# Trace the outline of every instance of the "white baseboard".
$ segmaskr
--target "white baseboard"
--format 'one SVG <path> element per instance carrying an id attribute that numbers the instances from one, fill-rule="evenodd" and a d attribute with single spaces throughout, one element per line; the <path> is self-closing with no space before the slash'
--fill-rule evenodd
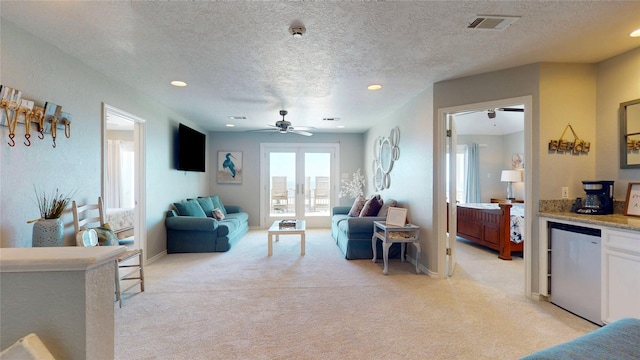
<path id="1" fill-rule="evenodd" d="M 154 262 L 167 255 L 167 251 L 165 250 L 151 258 L 146 260 L 145 263 L 145 265 L 148 265 Z"/>

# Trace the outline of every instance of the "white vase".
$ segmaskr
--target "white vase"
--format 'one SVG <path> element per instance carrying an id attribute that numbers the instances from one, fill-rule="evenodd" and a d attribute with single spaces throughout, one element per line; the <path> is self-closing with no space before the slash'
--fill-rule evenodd
<path id="1" fill-rule="evenodd" d="M 49 247 L 64 246 L 64 222 L 59 218 L 57 219 L 49 219 L 39 220 L 34 223 L 32 238 L 32 247 Z"/>

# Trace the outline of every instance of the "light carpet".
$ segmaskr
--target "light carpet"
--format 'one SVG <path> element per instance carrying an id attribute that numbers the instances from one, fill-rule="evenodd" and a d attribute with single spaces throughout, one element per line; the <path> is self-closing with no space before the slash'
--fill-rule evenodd
<path id="1" fill-rule="evenodd" d="M 299 236 L 289 235 L 274 243 L 273 256 L 267 257 L 267 232 L 251 230 L 227 253 L 171 254 L 145 267 L 145 292 L 126 296 L 123 307 L 115 310 L 116 359 L 515 359 L 540 349 L 573 339 L 598 327 L 549 303 L 524 298 L 523 260 L 517 257 L 512 261 L 498 260 L 496 253 L 460 242 L 458 248 L 459 265 L 454 276 L 448 279 L 433 279 L 423 274 L 417 275 L 413 264 L 395 259 L 390 260 L 388 276 L 382 274 L 382 260 L 345 260 L 328 230 L 307 230 L 306 255 L 301 256 Z"/>

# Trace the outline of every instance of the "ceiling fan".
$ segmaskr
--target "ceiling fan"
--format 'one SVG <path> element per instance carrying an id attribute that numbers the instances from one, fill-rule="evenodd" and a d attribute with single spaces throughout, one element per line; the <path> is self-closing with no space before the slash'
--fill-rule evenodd
<path id="1" fill-rule="evenodd" d="M 261 132 L 271 132 L 284 134 L 289 133 L 293 133 L 305 136 L 312 136 L 313 134 L 307 130 L 313 130 L 313 127 L 293 127 L 290 121 L 285 120 L 285 116 L 289 113 L 285 110 L 280 110 L 279 113 L 282 117 L 282 120 L 276 121 L 275 125 L 267 125 L 272 128 L 267 129 L 255 130 Z"/>
<path id="2" fill-rule="evenodd" d="M 496 117 L 496 111 L 515 112 L 524 112 L 524 108 L 496 108 L 494 109 L 489 109 L 487 110 L 487 114 L 490 119 L 492 119 Z"/>

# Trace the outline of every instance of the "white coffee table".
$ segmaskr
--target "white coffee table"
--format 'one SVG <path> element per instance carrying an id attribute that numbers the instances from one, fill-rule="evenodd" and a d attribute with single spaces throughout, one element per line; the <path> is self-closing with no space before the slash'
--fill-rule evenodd
<path id="1" fill-rule="evenodd" d="M 280 221 L 275 221 L 271 226 L 268 231 L 268 256 L 272 256 L 273 242 L 273 236 L 275 235 L 277 241 L 279 241 L 279 235 L 295 235 L 297 234 L 301 236 L 301 255 L 305 255 L 305 231 L 306 229 L 304 220 L 297 220 L 295 227 L 280 227 Z"/>

